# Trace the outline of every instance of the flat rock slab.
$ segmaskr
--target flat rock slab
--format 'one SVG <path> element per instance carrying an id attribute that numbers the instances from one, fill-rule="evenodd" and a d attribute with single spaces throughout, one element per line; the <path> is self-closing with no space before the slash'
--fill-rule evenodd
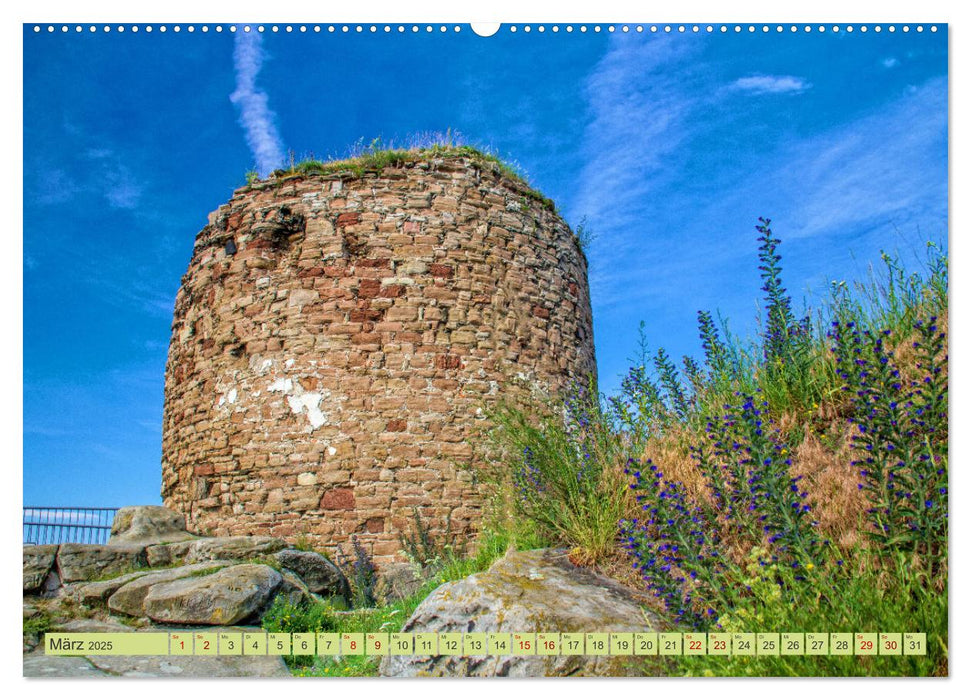
<path id="1" fill-rule="evenodd" d="M 511 553 L 494 564 L 488 571 L 440 586 L 423 601 L 403 627 L 403 632 L 531 632 L 548 631 L 571 632 L 649 632 L 658 630 L 658 621 L 646 618 L 641 605 L 646 599 L 639 593 L 626 588 L 614 581 L 573 565 L 564 550 L 544 549 Z M 594 656 L 511 656 L 507 657 L 389 656 L 382 660 L 379 672 L 384 676 L 504 676 L 527 677 L 577 675 L 600 676 L 629 674 L 622 657 Z"/>
<path id="2" fill-rule="evenodd" d="M 105 656 L 71 657 L 47 656 L 39 649 L 23 656 L 23 676 L 28 677 L 90 677 L 95 678 L 118 677 L 164 678 L 169 677 L 198 678 L 221 677 L 290 677 L 290 673 L 281 656 L 227 656 L 205 657 L 155 656 Z M 236 632 L 259 631 L 255 628 L 233 627 L 220 627 L 207 630 L 214 632 Z M 192 631 L 173 628 L 149 628 L 145 632 L 174 631 Z"/>
<path id="3" fill-rule="evenodd" d="M 146 565 L 145 546 L 130 544 L 110 545 L 82 544 L 61 544 L 58 549 L 56 558 L 61 580 L 66 582 L 98 580 L 113 574 L 121 574 L 136 568 L 142 567 Z"/>
<path id="4" fill-rule="evenodd" d="M 23 547 L 23 591 L 27 592 L 39 589 L 54 565 L 57 552 L 59 545 L 33 545 Z"/>
<path id="5" fill-rule="evenodd" d="M 55 626 L 53 630 L 61 632 L 90 633 L 107 633 L 130 632 L 138 631 L 138 629 L 122 623 L 114 619 L 103 620 L 99 619 L 76 619 Z"/>
<path id="6" fill-rule="evenodd" d="M 149 590 L 144 599 L 144 610 L 146 615 L 157 622 L 184 624 L 234 624 L 247 618 L 268 606 L 283 580 L 279 572 L 268 566 L 257 564 L 243 564 L 225 568 L 209 575 L 184 578 L 154 585 Z"/>
<path id="7" fill-rule="evenodd" d="M 186 525 L 185 516 L 162 506 L 153 505 L 151 506 L 131 506 L 120 508 L 115 515 L 112 525 L 109 544 L 153 544 L 189 540 L 197 538 L 185 530 Z"/>
<path id="8" fill-rule="evenodd" d="M 145 575 L 153 573 L 151 569 L 127 574 L 111 579 L 81 585 L 74 594 L 76 599 L 80 602 L 87 605 L 103 605 L 119 589 L 126 584 Z"/>
<path id="9" fill-rule="evenodd" d="M 107 600 L 108 608 L 113 611 L 136 617 L 141 617 L 145 615 L 144 600 L 153 586 L 198 574 L 214 568 L 227 566 L 231 563 L 216 561 L 171 568 L 148 573 L 143 576 L 137 577 L 118 588 Z"/>
<path id="10" fill-rule="evenodd" d="M 262 536 L 234 536 L 228 537 L 201 538 L 191 541 L 147 546 L 146 554 L 149 566 L 166 566 L 177 563 L 192 563 L 213 560 L 245 560 L 260 556 L 270 555 L 286 548 L 286 543 L 281 539 Z"/>

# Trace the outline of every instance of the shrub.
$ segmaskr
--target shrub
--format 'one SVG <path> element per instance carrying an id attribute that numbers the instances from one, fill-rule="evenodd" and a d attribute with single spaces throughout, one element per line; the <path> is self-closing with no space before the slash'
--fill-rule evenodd
<path id="1" fill-rule="evenodd" d="M 625 484 L 622 477 L 623 452 L 591 380 L 586 386 L 575 386 L 563 404 L 537 408 L 539 415 L 531 416 L 520 408 L 503 405 L 491 416 L 496 427 L 492 437 L 504 451 L 514 492 L 513 505 L 519 515 L 536 523 L 544 534 L 555 541 L 569 545 L 575 562 L 591 563 L 602 559 L 615 548 L 619 522 L 625 508 Z"/>

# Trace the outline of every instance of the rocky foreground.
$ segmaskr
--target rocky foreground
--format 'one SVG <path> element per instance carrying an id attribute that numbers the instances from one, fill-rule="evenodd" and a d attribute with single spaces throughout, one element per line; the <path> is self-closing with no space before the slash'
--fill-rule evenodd
<path id="1" fill-rule="evenodd" d="M 165 508 L 155 506 L 120 509 L 108 545 L 25 546 L 23 552 L 24 676 L 109 676 L 164 677 L 289 676 L 281 656 L 242 657 L 120 656 L 61 657 L 44 655 L 41 630 L 77 632 L 175 631 L 205 627 L 209 631 L 245 631 L 257 629 L 266 610 L 281 595 L 294 604 L 338 597 L 351 598 L 348 582 L 338 567 L 321 554 L 289 548 L 284 541 L 269 537 L 198 537 L 186 532 L 181 517 Z M 400 631 L 414 633 L 483 632 L 657 632 L 658 621 L 643 611 L 644 597 L 612 580 L 573 565 L 564 550 L 546 549 L 508 553 L 487 571 L 439 586 L 421 603 Z M 638 675 L 644 672 L 625 657 L 565 656 L 395 656 L 383 658 L 379 672 L 385 676 L 493 676 Z M 380 572 L 386 600 L 408 597 L 422 584 L 411 565 L 389 565 Z"/>
<path id="2" fill-rule="evenodd" d="M 212 631 L 236 625 L 259 625 L 262 615 L 280 594 L 293 603 L 310 602 L 326 597 L 350 597 L 349 584 L 337 566 L 321 554 L 289 548 L 283 540 L 269 537 L 198 537 L 186 531 L 183 517 L 160 506 L 121 508 L 116 517 L 108 544 L 74 544 L 25 546 L 23 550 L 23 602 L 25 630 L 40 627 L 30 621 L 48 620 L 50 630 L 84 632 L 176 631 L 181 625 L 210 626 Z M 267 656 L 254 663 L 249 658 L 83 657 L 45 657 L 39 633 L 24 633 L 24 675 L 35 676 L 133 675 L 138 676 L 259 676 L 287 674 L 281 658 Z"/>
<path id="3" fill-rule="evenodd" d="M 509 553 L 485 572 L 441 585 L 420 604 L 401 631 L 414 633 L 487 632 L 650 632 L 659 630 L 657 620 L 643 612 L 643 597 L 610 579 L 572 565 L 565 550 L 541 549 Z M 383 659 L 380 668 L 381 675 L 400 677 L 431 676 L 508 676 L 512 677 L 641 675 L 625 657 L 563 655 L 555 656 L 388 656 Z"/>

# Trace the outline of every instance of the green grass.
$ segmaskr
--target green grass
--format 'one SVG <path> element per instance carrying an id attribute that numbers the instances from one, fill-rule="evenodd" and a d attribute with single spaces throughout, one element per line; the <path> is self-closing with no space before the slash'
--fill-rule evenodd
<path id="1" fill-rule="evenodd" d="M 425 142 L 420 145 L 401 148 L 392 146 L 384 148 L 378 138 L 367 148 L 345 158 L 322 160 L 312 157 L 298 161 L 292 158 L 288 167 L 275 170 L 267 180 L 260 180 L 257 173 L 252 170 L 246 173 L 247 185 L 271 184 L 294 177 L 316 175 L 360 178 L 370 173 L 380 174 L 385 168 L 401 168 L 434 159 L 464 158 L 479 164 L 494 167 L 505 177 L 521 184 L 525 187 L 524 197 L 538 203 L 550 211 L 556 212 L 555 202 L 533 189 L 527 177 L 514 165 L 485 150 L 470 145 L 458 143 L 451 136 L 446 136 L 435 142 Z"/>
<path id="2" fill-rule="evenodd" d="M 23 620 L 23 634 L 43 634 L 52 629 L 53 623 L 49 614 L 43 610 L 31 617 Z"/>
<path id="3" fill-rule="evenodd" d="M 841 567 L 833 565 L 819 570 L 809 586 L 796 589 L 791 599 L 783 597 L 777 585 L 753 585 L 754 593 L 734 615 L 721 620 L 725 632 L 926 632 L 928 653 L 924 656 L 797 656 L 679 657 L 678 673 L 682 675 L 750 676 L 918 676 L 948 675 L 947 631 L 948 627 L 948 606 L 946 593 L 938 591 L 932 582 L 900 556 L 882 559 L 883 569 L 878 569 L 870 555 L 858 555 Z"/>
<path id="4" fill-rule="evenodd" d="M 522 521 L 534 523 L 538 535 L 546 541 L 570 543 L 573 562 L 592 564 L 605 558 L 616 546 L 617 524 L 627 510 L 626 498 L 627 483 L 620 470 L 626 456 L 603 414 L 593 382 L 583 389 L 576 391 L 562 407 L 540 403 L 524 407 L 500 404 L 488 414 L 494 428 L 490 437 L 502 454 L 501 469 L 488 475 L 499 488 L 508 491 L 507 505 Z"/>
<path id="5" fill-rule="evenodd" d="M 442 562 L 433 577 L 423 583 L 415 593 L 406 599 L 372 608 L 344 611 L 330 601 L 309 605 L 293 605 L 278 597 L 262 619 L 262 627 L 269 632 L 325 632 L 344 633 L 397 632 L 426 597 L 443 583 L 463 578 L 486 569 L 504 554 L 511 541 L 509 533 L 485 529 L 479 540 L 475 554 L 465 557 L 455 557 Z M 293 674 L 297 676 L 352 677 L 377 675 L 380 658 L 361 655 L 333 657 L 288 656 L 284 657 Z"/>

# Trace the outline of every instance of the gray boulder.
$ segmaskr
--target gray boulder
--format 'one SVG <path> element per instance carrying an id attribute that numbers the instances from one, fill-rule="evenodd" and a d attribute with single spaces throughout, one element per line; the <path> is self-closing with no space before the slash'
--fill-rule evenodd
<path id="1" fill-rule="evenodd" d="M 408 598 L 415 594 L 424 583 L 419 568 L 414 564 L 405 562 L 403 563 L 392 563 L 381 567 L 378 573 L 376 592 L 377 598 L 387 604 Z"/>
<path id="2" fill-rule="evenodd" d="M 283 596 L 286 601 L 292 605 L 311 604 L 316 601 L 316 597 L 311 591 L 303 580 L 293 572 L 287 569 L 281 569 L 279 572 L 282 578 L 282 583 L 276 592 L 275 597 Z"/>
<path id="3" fill-rule="evenodd" d="M 283 579 L 277 571 L 268 566 L 256 564 L 243 564 L 226 568 L 209 575 L 180 579 L 152 586 L 144 600 L 144 612 L 155 622 L 183 624 L 231 625 L 247 618 L 268 605 Z"/>
<path id="4" fill-rule="evenodd" d="M 186 532 L 185 516 L 162 506 L 129 506 L 118 510 L 113 521 L 109 544 L 154 544 L 168 542 L 175 542 L 194 539 L 195 535 Z"/>
<path id="5" fill-rule="evenodd" d="M 221 568 L 227 566 L 231 562 L 206 562 L 152 572 L 125 583 L 109 596 L 107 603 L 110 610 L 135 617 L 145 616 L 144 600 L 153 586 L 204 573 L 209 573 L 215 568 Z"/>
<path id="6" fill-rule="evenodd" d="M 133 544 L 104 545 L 96 544 L 61 544 L 58 549 L 56 559 L 62 582 L 85 581 L 104 578 L 112 575 L 125 573 L 144 566 L 146 562 L 144 546 Z"/>
<path id="7" fill-rule="evenodd" d="M 39 589 L 54 566 L 58 545 L 36 545 L 23 547 L 23 592 L 29 592 Z"/>
<path id="8" fill-rule="evenodd" d="M 511 553 L 494 564 L 488 571 L 439 586 L 417 609 L 401 630 L 405 632 L 528 632 L 551 631 L 589 632 L 649 632 L 658 630 L 658 622 L 642 610 L 643 596 L 609 579 L 569 563 L 566 551 L 546 549 Z M 579 675 L 600 676 L 629 674 L 627 657 L 595 656 L 435 656 L 387 656 L 379 664 L 382 676 L 508 676 L 523 677 Z"/>
<path id="9" fill-rule="evenodd" d="M 285 549 L 274 554 L 275 559 L 281 566 L 294 572 L 301 578 L 311 592 L 327 596 L 338 595 L 350 599 L 350 587 L 345 577 L 338 567 L 325 557 L 317 552 L 305 551 L 293 549 Z"/>
<path id="10" fill-rule="evenodd" d="M 148 562 L 152 567 L 165 566 L 180 563 L 191 563 L 215 560 L 244 560 L 272 554 L 286 548 L 286 543 L 281 539 L 263 536 L 231 536 L 206 538 L 169 544 L 160 544 L 147 547 L 146 552 Z"/>

